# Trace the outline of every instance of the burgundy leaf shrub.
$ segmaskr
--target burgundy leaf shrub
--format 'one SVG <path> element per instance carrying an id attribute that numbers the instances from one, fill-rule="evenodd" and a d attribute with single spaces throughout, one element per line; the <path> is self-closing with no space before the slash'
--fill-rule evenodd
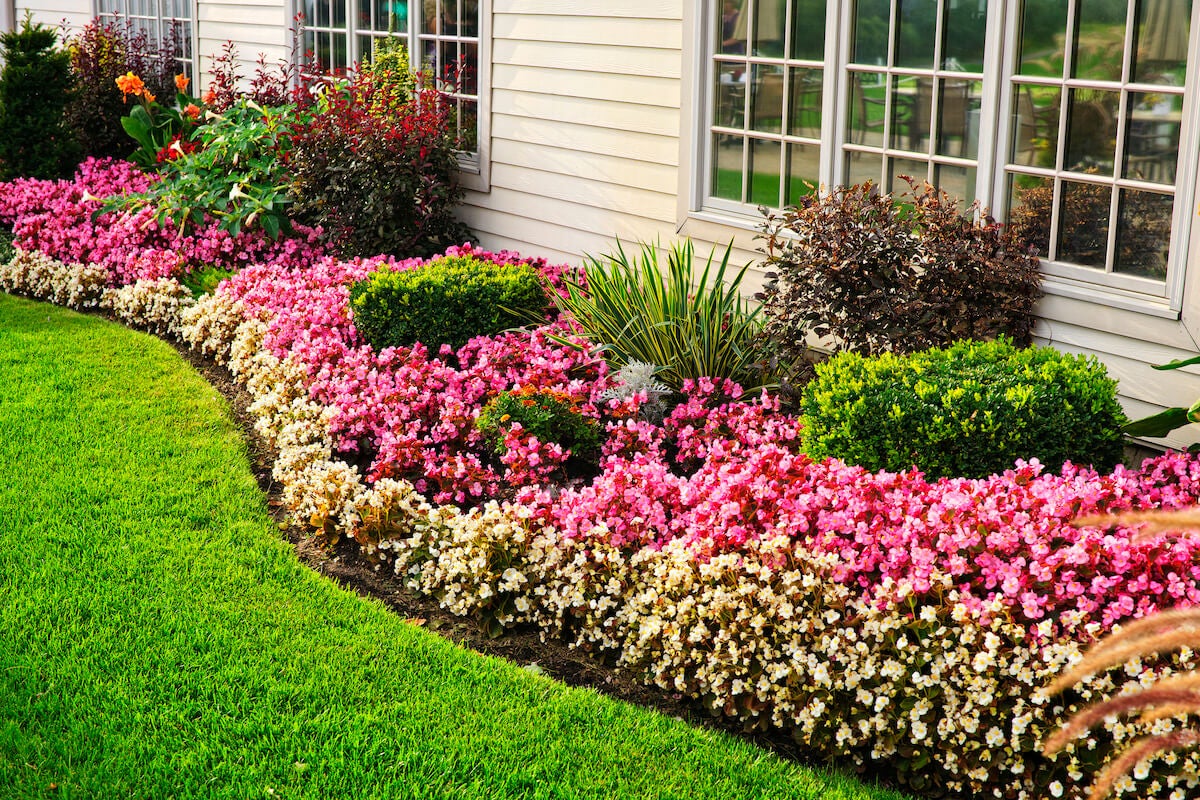
<path id="1" fill-rule="evenodd" d="M 468 229 L 454 218 L 455 207 L 463 195 L 456 183 L 457 169 L 449 107 L 434 90 L 417 88 L 410 92 L 408 76 L 381 69 L 362 69 L 345 82 L 333 82 L 318 100 L 311 121 L 298 131 L 288 158 L 293 177 L 294 212 L 297 220 L 322 227 L 340 252 L 348 256 L 390 253 L 402 256 L 428 256 L 471 238 Z"/>

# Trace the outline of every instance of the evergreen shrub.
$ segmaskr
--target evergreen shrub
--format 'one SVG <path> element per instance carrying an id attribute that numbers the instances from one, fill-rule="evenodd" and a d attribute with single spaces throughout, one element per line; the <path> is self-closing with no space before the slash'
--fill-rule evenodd
<path id="1" fill-rule="evenodd" d="M 64 112 L 74 93 L 69 54 L 57 46 L 57 32 L 40 24 L 32 24 L 28 14 L 19 29 L 0 34 L 0 53 L 4 66 L 0 74 L 0 179 L 9 180 L 20 177 L 48 179 L 68 177 L 79 161 L 80 151 L 78 141 L 64 119 Z"/>
<path id="2" fill-rule="evenodd" d="M 532 315 L 541 316 L 547 312 L 548 300 L 536 268 L 527 264 L 500 265 L 468 256 L 445 256 L 412 270 L 395 271 L 385 266 L 351 288 L 350 302 L 357 331 L 377 349 L 410 345 L 418 341 L 435 350 L 443 343 L 457 348 L 476 336 L 491 335 L 522 324 Z"/>
<path id="3" fill-rule="evenodd" d="M 835 457 L 871 470 L 899 471 L 915 466 L 930 476 L 983 477 L 1012 468 L 1016 459 L 1036 459 L 1055 472 L 1067 461 L 1107 470 L 1122 460 L 1122 426 L 1126 420 L 1116 398 L 1116 383 L 1095 358 L 1065 354 L 1049 347 L 1018 349 L 1007 338 L 989 342 L 962 341 L 945 348 L 935 348 L 905 356 L 887 353 L 871 357 L 844 352 L 817 366 L 816 375 L 803 392 L 803 445 L 812 459 Z"/>

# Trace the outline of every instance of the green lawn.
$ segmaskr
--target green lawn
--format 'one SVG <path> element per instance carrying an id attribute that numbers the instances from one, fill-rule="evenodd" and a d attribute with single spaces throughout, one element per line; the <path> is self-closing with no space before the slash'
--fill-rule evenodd
<path id="1" fill-rule="evenodd" d="M 509 664 L 469 653 L 320 578 L 300 564 L 271 522 L 223 400 L 164 343 L 94 318 L 0 294 L 0 773 L 0 796 L 6 798 L 387 798 L 488 797 L 899 798 L 788 763 L 736 740 L 584 691 L 569 689 Z"/>

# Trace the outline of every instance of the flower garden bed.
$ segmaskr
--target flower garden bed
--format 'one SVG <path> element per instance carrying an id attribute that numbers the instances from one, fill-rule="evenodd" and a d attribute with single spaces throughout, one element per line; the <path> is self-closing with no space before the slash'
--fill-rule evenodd
<path id="1" fill-rule="evenodd" d="M 1200 602 L 1200 544 L 1187 539 L 1134 542 L 1129 528 L 1074 527 L 1078 515 L 1193 505 L 1200 496 L 1200 460 L 1174 453 L 1105 474 L 1069 465 L 1052 474 L 1033 461 L 985 479 L 927 479 L 917 472 L 874 473 L 833 460 L 814 462 L 800 448 L 800 423 L 767 394 L 748 397 L 728 382 L 703 380 L 685 386 L 684 401 L 655 423 L 638 413 L 645 396 L 606 400 L 617 382 L 604 363 L 563 321 L 471 340 L 459 348 L 373 348 L 358 335 L 348 306 L 350 286 L 384 262 L 399 270 L 419 267 L 419 259 L 334 259 L 309 238 L 279 239 L 204 229 L 182 237 L 136 215 L 91 217 L 102 198 L 145 180 L 126 165 L 88 161 L 72 182 L 18 181 L 0 186 L 0 222 L 13 227 L 18 254 L 0 269 L 0 287 L 77 307 L 104 307 L 128 322 L 173 336 L 226 364 L 252 395 L 257 429 L 280 450 L 274 473 L 292 517 L 331 540 L 350 538 L 401 581 L 454 613 L 480 617 L 494 634 L 524 624 L 610 660 L 633 676 L 694 698 L 751 729 L 775 727 L 830 759 L 883 764 L 914 794 L 1011 797 L 1082 796 L 1084 775 L 1103 759 L 1111 742 L 1131 739 L 1138 726 L 1116 722 L 1052 760 L 1039 755 L 1038 744 L 1067 708 L 1119 684 L 1119 674 L 1096 677 L 1064 700 L 1049 701 L 1039 690 L 1089 642 L 1123 620 L 1166 607 Z M 606 431 L 598 465 L 572 471 L 566 449 L 512 428 L 499 456 L 474 422 L 495 395 L 524 387 L 556 392 Z M 1146 768 L 1137 796 L 1197 796 L 1173 755 Z M 245 268 L 197 301 L 175 278 L 210 265 Z M 501 264 L 532 263 L 554 286 L 565 267 L 463 247 L 450 250 Z M 1128 666 L 1131 680 L 1195 662 L 1188 651 L 1160 663 Z"/>

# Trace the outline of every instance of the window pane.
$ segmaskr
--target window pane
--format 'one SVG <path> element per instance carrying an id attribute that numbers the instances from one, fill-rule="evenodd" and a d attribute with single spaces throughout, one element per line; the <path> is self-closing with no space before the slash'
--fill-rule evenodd
<path id="1" fill-rule="evenodd" d="M 982 83 L 978 81 L 956 80 L 943 80 L 939 99 L 938 128 L 938 146 L 936 150 L 939 154 L 956 156 L 971 159 L 977 159 L 980 118 L 980 100 L 982 92 Z"/>
<path id="2" fill-rule="evenodd" d="M 784 53 L 785 9 L 784 0 L 748 0 L 753 4 L 755 20 L 751 45 L 753 54 L 761 56 L 782 57 Z"/>
<path id="3" fill-rule="evenodd" d="M 478 44 L 471 42 L 463 42 L 460 47 L 463 85 L 462 92 L 469 95 L 478 95 L 479 91 L 478 84 Z"/>
<path id="4" fill-rule="evenodd" d="M 881 180 L 882 168 L 882 156 L 878 154 L 855 152 L 847 153 L 846 172 L 846 185 L 860 184 L 869 181 L 878 186 Z"/>
<path id="5" fill-rule="evenodd" d="M 796 59 L 822 61 L 824 57 L 826 14 L 826 0 L 792 0 L 792 28 L 789 58 Z"/>
<path id="6" fill-rule="evenodd" d="M 820 147 L 813 145 L 788 145 L 788 183 L 786 188 L 785 205 L 798 205 L 804 197 L 815 195 L 819 187 L 819 163 Z"/>
<path id="7" fill-rule="evenodd" d="M 1129 99 L 1130 113 L 1126 121 L 1124 177 L 1173 185 L 1175 180 L 1182 115 L 1183 96 L 1153 93 L 1131 93 Z"/>
<path id="8" fill-rule="evenodd" d="M 882 82 L 882 76 L 869 73 L 852 73 L 849 100 L 849 139 L 854 143 L 875 146 L 883 146 L 882 132 L 884 121 L 885 86 Z"/>
<path id="9" fill-rule="evenodd" d="M 1068 126 L 1064 169 L 1112 176 L 1114 171 L 1115 143 L 1120 92 L 1088 89 L 1076 89 L 1069 92 Z"/>
<path id="10" fill-rule="evenodd" d="M 745 37 L 746 23 L 741 19 L 745 12 L 745 0 L 722 0 L 718 13 L 721 36 L 721 42 L 717 52 L 724 54 L 745 54 Z M 741 29 L 739 33 L 739 24 Z"/>
<path id="11" fill-rule="evenodd" d="M 883 65 L 887 63 L 890 22 L 890 0 L 857 0 L 854 4 L 854 27 L 853 36 L 854 48 L 850 59 L 855 63 L 869 65 Z"/>
<path id="12" fill-rule="evenodd" d="M 1023 4 L 1019 48 L 1019 74 L 1039 76 L 1064 77 L 1064 46 L 1067 15 L 1067 0 L 1029 0 Z"/>
<path id="13" fill-rule="evenodd" d="M 823 94 L 822 89 L 823 71 L 819 69 L 793 68 L 789 70 L 789 117 L 788 134 L 815 138 L 820 138 L 822 118 L 821 114 Z"/>
<path id="14" fill-rule="evenodd" d="M 719 126 L 742 128 L 744 119 L 745 75 L 745 64 L 718 63 L 717 68 L 716 107 L 715 124 Z"/>
<path id="15" fill-rule="evenodd" d="M 1080 79 L 1115 81 L 1120 80 L 1122 71 L 1125 37 L 1127 4 L 1123 2 L 1099 2 L 1091 0 L 1078 3 L 1076 16 L 1072 76 Z"/>
<path id="16" fill-rule="evenodd" d="M 1060 89 L 1054 87 L 1026 86 L 1014 86 L 1013 135 L 1011 163 L 1037 166 L 1051 169 L 1055 167 L 1058 146 Z"/>
<path id="17" fill-rule="evenodd" d="M 1057 254 L 1058 259 L 1085 266 L 1104 269 L 1108 242 L 1109 220 L 1112 197 L 1112 189 L 1108 186 L 1069 181 L 1063 181 Z"/>
<path id="18" fill-rule="evenodd" d="M 892 148 L 923 152 L 927 152 L 928 144 L 931 135 L 933 82 L 930 78 L 914 78 L 910 76 L 897 76 L 892 78 L 892 121 L 890 143 Z"/>
<path id="19" fill-rule="evenodd" d="M 742 162 L 744 141 L 742 137 L 718 134 L 713 137 L 713 158 L 714 164 L 712 188 L 712 196 L 740 202 L 742 198 Z"/>
<path id="20" fill-rule="evenodd" d="M 1170 237 L 1174 198 L 1170 195 L 1124 189 L 1121 193 L 1117 238 L 1117 257 L 1114 270 L 1121 273 L 1159 280 L 1165 280 Z"/>
<path id="21" fill-rule="evenodd" d="M 781 146 L 778 142 L 754 139 L 750 141 L 750 189 L 748 201 L 755 205 L 764 205 L 770 207 L 779 207 L 783 205 L 780 194 L 781 186 Z"/>
<path id="22" fill-rule="evenodd" d="M 457 132 L 459 137 L 456 145 L 456 149 L 469 152 L 477 151 L 478 147 L 478 117 L 477 102 L 470 100 L 460 100 L 458 107 Z"/>
<path id="23" fill-rule="evenodd" d="M 936 165 L 934 172 L 934 185 L 966 204 L 973 202 L 976 198 L 976 169 L 972 168 L 950 165 Z"/>
<path id="24" fill-rule="evenodd" d="M 1144 0 L 1138 4 L 1133 74 L 1133 81 L 1140 83 L 1157 83 L 1175 85 L 1182 85 L 1184 81 L 1191 16 L 1191 3 L 1184 0 Z"/>
<path id="25" fill-rule="evenodd" d="M 755 65 L 752 69 L 752 95 L 751 99 L 752 129 L 767 132 L 780 132 L 782 128 L 783 82 L 784 76 L 780 67 Z"/>
<path id="26" fill-rule="evenodd" d="M 1036 248 L 1039 255 L 1045 258 L 1050 256 L 1050 238 L 1054 200 L 1054 179 L 1017 174 L 1009 176 L 1008 203 L 1006 218 L 1016 233 L 1030 245 Z"/>
<path id="27" fill-rule="evenodd" d="M 982 73 L 987 17 L 986 4 L 976 3 L 951 3 L 946 3 L 946 18 L 944 26 L 942 69 Z"/>
<path id="28" fill-rule="evenodd" d="M 895 194 L 903 193 L 910 190 L 909 184 L 901 176 L 906 176 L 914 180 L 918 185 L 918 191 L 923 183 L 930 179 L 928 174 L 929 166 L 926 162 L 909 159 L 891 159 L 890 164 L 888 191 Z"/>
<path id="29" fill-rule="evenodd" d="M 346 7 L 346 0 L 332 0 L 331 4 L 332 8 L 333 27 L 340 28 L 345 28 L 347 24 Z"/>
<path id="30" fill-rule="evenodd" d="M 937 28 L 937 0 L 898 0 L 896 28 L 896 65 L 906 67 L 932 69 L 935 63 L 934 56 Z"/>

